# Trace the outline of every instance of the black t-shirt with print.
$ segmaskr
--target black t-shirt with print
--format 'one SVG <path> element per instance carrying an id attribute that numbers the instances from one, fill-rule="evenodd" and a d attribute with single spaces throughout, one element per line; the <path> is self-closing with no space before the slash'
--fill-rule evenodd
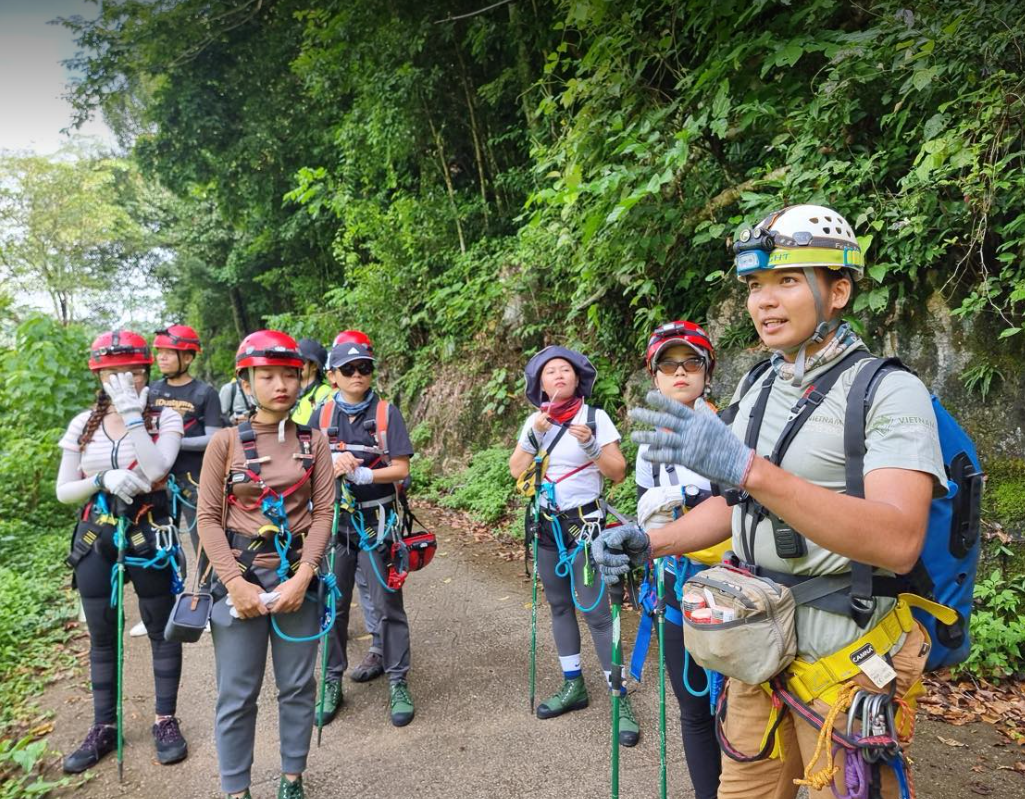
<path id="1" fill-rule="evenodd" d="M 186 385 L 174 386 L 161 379 L 152 384 L 150 388 L 150 404 L 156 407 L 167 407 L 179 412 L 182 416 L 185 429 L 184 438 L 206 435 L 207 427 L 217 428 L 222 426 L 219 397 L 215 389 L 203 381 L 194 378 Z M 204 451 L 188 451 L 182 448 L 171 471 L 178 478 L 190 476 L 192 481 L 198 484 Z"/>

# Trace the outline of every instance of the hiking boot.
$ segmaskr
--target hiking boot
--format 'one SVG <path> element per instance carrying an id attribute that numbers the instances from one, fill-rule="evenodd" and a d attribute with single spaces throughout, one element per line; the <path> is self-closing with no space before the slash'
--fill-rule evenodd
<path id="1" fill-rule="evenodd" d="M 63 772 L 74 774 L 80 773 L 97 764 L 103 757 L 117 749 L 117 738 L 116 727 L 105 725 L 94 725 L 89 731 L 83 743 L 72 753 L 63 760 Z"/>
<path id="2" fill-rule="evenodd" d="M 277 794 L 277 799 L 305 799 L 305 794 L 302 781 L 302 777 L 300 774 L 294 782 L 289 781 L 283 774 L 280 779 Z"/>
<path id="3" fill-rule="evenodd" d="M 315 723 L 321 725 L 327 725 L 334 719 L 343 703 L 343 696 L 341 680 L 328 680 L 325 684 L 324 690 L 323 705 L 318 702 L 315 712 Z"/>
<path id="4" fill-rule="evenodd" d="M 401 727 L 408 725 L 413 719 L 415 711 L 407 681 L 398 681 L 390 685 L 390 706 L 391 720 L 394 726 Z"/>
<path id="5" fill-rule="evenodd" d="M 158 721 L 153 725 L 152 730 L 159 763 L 166 765 L 176 763 L 186 758 L 188 753 L 186 741 L 181 733 L 178 718 L 170 717 Z"/>
<path id="6" fill-rule="evenodd" d="M 583 677 L 581 676 L 566 680 L 560 690 L 552 696 L 543 701 L 537 708 L 536 714 L 539 719 L 547 719 L 556 717 L 565 713 L 586 708 L 589 703 L 587 692 Z"/>
<path id="7" fill-rule="evenodd" d="M 380 676 L 384 673 L 383 661 L 382 654 L 375 652 L 368 652 L 360 664 L 351 672 L 350 677 L 353 681 L 361 683 L 370 681 Z"/>
<path id="8" fill-rule="evenodd" d="M 635 747 L 639 741 L 640 733 L 639 726 L 635 718 L 629 696 L 624 694 L 620 698 L 620 714 L 618 736 L 619 744 L 625 747 Z"/>

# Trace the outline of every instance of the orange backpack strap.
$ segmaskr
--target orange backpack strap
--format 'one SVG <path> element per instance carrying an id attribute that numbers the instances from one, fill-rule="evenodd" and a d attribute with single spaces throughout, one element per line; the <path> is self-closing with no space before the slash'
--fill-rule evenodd
<path id="1" fill-rule="evenodd" d="M 375 434 L 379 448 L 382 452 L 381 459 L 386 466 L 390 464 L 388 441 L 387 437 L 388 419 L 390 407 L 389 403 L 383 400 L 379 400 L 376 410 L 375 421 Z"/>

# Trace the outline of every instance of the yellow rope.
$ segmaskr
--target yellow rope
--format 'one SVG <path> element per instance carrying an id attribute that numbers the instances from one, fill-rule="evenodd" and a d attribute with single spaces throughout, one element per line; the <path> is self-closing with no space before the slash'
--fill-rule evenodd
<path id="1" fill-rule="evenodd" d="M 830 786 L 839 770 L 839 766 L 834 763 L 831 742 L 832 730 L 837 717 L 849 709 L 855 693 L 860 689 L 856 683 L 850 682 L 840 688 L 835 702 L 829 711 L 820 730 L 813 756 L 806 765 L 803 779 L 793 779 L 794 784 L 799 786 L 806 785 L 812 790 L 818 791 Z M 817 772 L 811 773 L 824 749 L 826 764 Z"/>

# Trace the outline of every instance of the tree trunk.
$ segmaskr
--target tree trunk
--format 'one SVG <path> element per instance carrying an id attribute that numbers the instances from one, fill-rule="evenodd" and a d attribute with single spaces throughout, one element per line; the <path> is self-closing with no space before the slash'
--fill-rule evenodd
<path id="1" fill-rule="evenodd" d="M 443 176 L 452 208 L 453 215 L 458 235 L 461 253 L 465 254 L 466 247 L 453 185 L 447 161 L 445 157 L 443 141 L 425 102 L 423 105 L 426 117 L 438 152 L 438 156 Z"/>
<path id="2" fill-rule="evenodd" d="M 480 191 L 483 207 L 485 230 L 489 230 L 488 200 L 486 190 L 486 179 L 481 140 L 478 131 L 478 125 L 476 117 L 474 103 L 467 74 L 465 63 L 458 43 L 456 43 L 455 50 L 460 70 L 460 76 L 469 113 L 470 126 L 475 153 L 475 160 L 477 165 Z"/>

